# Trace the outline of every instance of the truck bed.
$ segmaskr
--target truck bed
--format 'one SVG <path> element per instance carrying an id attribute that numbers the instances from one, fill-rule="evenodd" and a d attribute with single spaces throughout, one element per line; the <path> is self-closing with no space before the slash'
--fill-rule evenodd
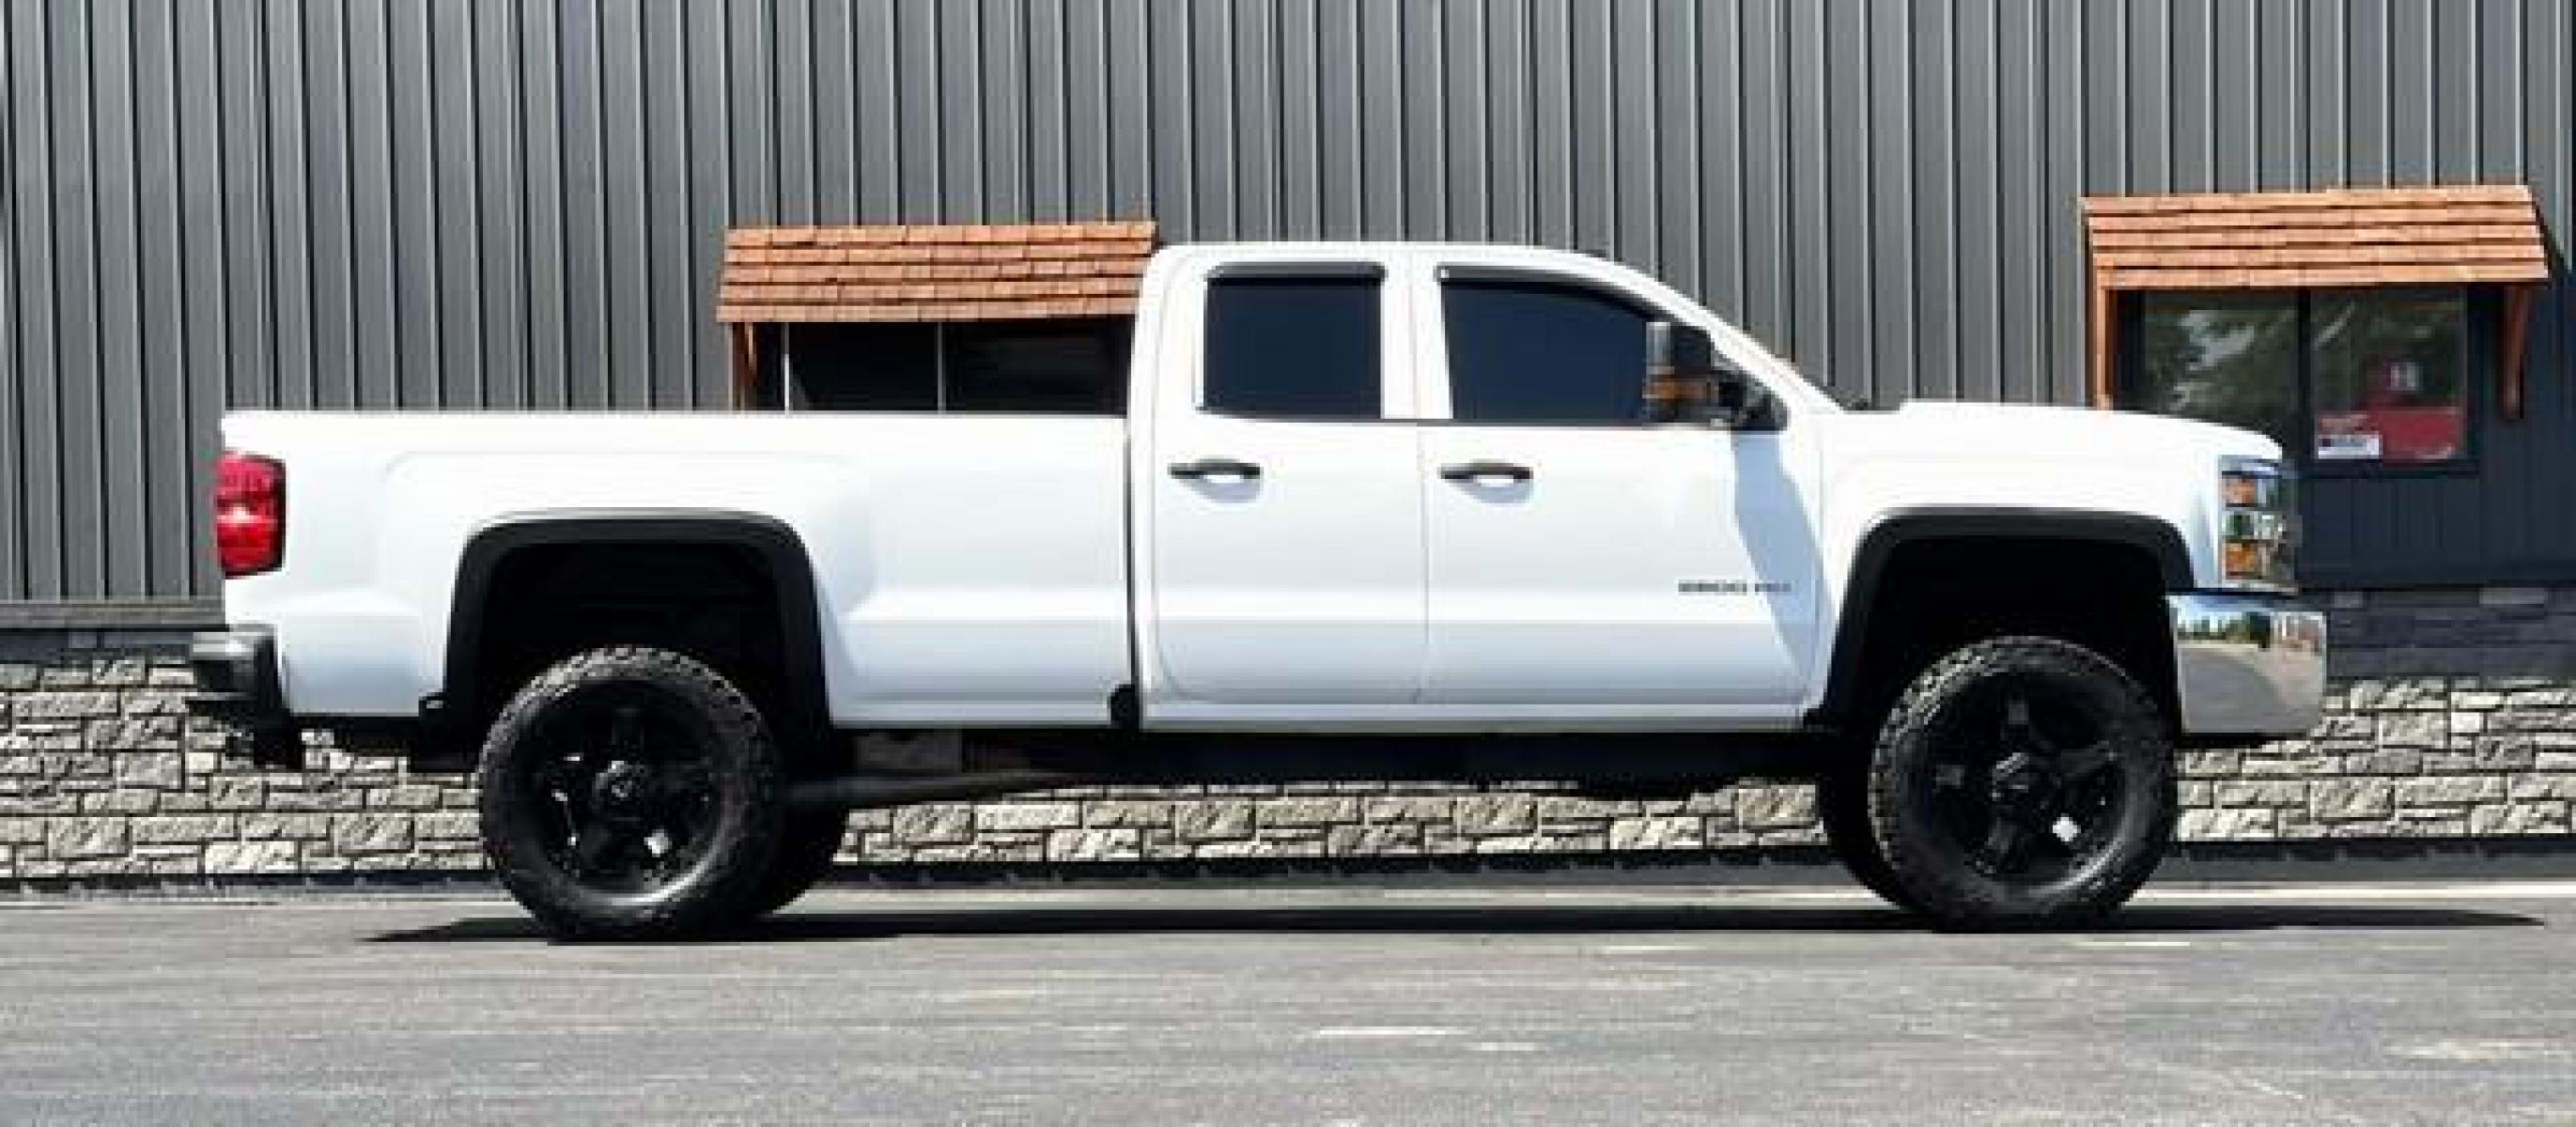
<path id="1" fill-rule="evenodd" d="M 227 447 L 277 458 L 288 467 L 286 565 L 227 587 L 232 622 L 272 629 L 289 660 L 280 672 L 287 698 L 299 712 L 358 717 L 409 717 L 441 683 L 460 548 L 479 534 L 534 512 L 739 514 L 794 530 L 811 558 L 830 710 L 840 724 L 896 724 L 925 719 L 1003 724 L 1104 723 L 1109 693 L 1130 680 L 1125 499 L 1126 424 L 1122 418 L 980 415 L 240 413 L 225 420 Z"/>

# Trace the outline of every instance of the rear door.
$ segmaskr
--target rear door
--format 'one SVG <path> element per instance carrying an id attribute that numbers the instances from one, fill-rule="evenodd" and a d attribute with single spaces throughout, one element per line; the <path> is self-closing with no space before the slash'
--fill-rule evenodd
<path id="1" fill-rule="evenodd" d="M 1135 473 L 1144 590 L 1140 622 L 1147 714 L 1157 724 L 1198 725 L 1305 718 L 1344 723 L 1415 699 L 1424 655 L 1423 498 L 1413 479 L 1420 459 L 1411 415 L 1414 377 L 1401 288 L 1390 282 L 1390 259 L 1366 255 L 1248 258 L 1238 253 L 1165 284 L 1153 401 L 1139 406 L 1144 426 Z"/>
<path id="2" fill-rule="evenodd" d="M 1642 424 L 1646 324 L 1692 317 L 1590 277 L 1452 262 L 1422 281 L 1437 302 L 1442 379 L 1423 396 L 1448 421 L 1424 425 L 1420 473 L 1428 532 L 1428 648 L 1423 705 L 1432 711 L 1495 710 L 1533 717 L 1749 720 L 1788 716 L 1803 690 L 1812 642 L 1818 555 L 1803 495 L 1813 457 L 1793 418 L 1781 429 L 1750 431 Z"/>

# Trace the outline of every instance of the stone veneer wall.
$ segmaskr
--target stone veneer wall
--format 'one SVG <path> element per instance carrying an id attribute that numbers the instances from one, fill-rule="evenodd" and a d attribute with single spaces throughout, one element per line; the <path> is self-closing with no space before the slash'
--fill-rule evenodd
<path id="1" fill-rule="evenodd" d="M 250 771 L 219 762 L 214 731 L 183 716 L 183 632 L 52 630 L 0 632 L 0 883 L 143 877 L 186 881 L 242 874 L 281 876 L 479 869 L 471 790 L 451 777 L 411 777 L 398 762 L 317 751 L 314 770 L 286 775 Z M 2196 841 L 2568 835 L 2576 788 L 2576 587 L 2331 592 L 2316 597 L 2330 611 L 2335 652 L 2328 720 L 2308 738 L 2187 756 L 2182 836 Z M 1005 800 L 863 813 L 854 817 L 844 859 L 862 863 L 1022 862 L 1670 851 L 1815 842 L 1808 787 L 1748 784 L 1676 801 L 1601 801 L 1543 791 L 1400 785 L 1325 785 L 1278 788 L 1091 789 Z"/>

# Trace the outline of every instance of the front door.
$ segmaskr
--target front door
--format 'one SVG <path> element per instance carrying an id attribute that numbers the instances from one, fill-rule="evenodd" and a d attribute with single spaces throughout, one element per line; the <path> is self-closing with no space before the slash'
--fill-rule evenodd
<path id="1" fill-rule="evenodd" d="M 1203 337 L 1163 349 L 1174 367 L 1162 373 L 1144 458 L 1135 463 L 1139 493 L 1150 505 L 1151 590 L 1144 613 L 1147 714 L 1159 723 L 1196 724 L 1320 717 L 1344 722 L 1411 702 L 1418 693 L 1423 655 L 1423 498 L 1412 480 L 1418 463 L 1417 428 L 1389 403 L 1412 394 L 1408 349 L 1387 330 L 1403 322 L 1385 311 L 1395 298 L 1381 263 L 1230 262 L 1204 283 Z"/>
<path id="2" fill-rule="evenodd" d="M 1809 521 L 1807 454 L 1795 423 L 1762 431 L 1642 424 L 1646 324 L 1670 315 L 1591 282 L 1540 275 L 1446 272 L 1439 280 L 1450 422 L 1424 428 L 1420 469 L 1428 534 L 1428 637 L 1424 703 L 1434 709 L 1472 705 L 1584 718 L 1740 719 L 1785 716 L 1804 690 L 1817 599 L 1818 553 Z"/>

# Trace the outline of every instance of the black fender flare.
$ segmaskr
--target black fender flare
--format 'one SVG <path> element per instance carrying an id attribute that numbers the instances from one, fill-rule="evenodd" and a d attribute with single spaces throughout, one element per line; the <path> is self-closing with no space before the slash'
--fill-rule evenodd
<path id="1" fill-rule="evenodd" d="M 2141 514 L 2042 508 L 1965 506 L 1906 509 L 1885 515 L 1865 532 L 1853 555 L 1830 652 L 1828 682 L 1821 704 L 1808 717 L 1811 726 L 1833 728 L 1860 703 L 1864 647 L 1889 563 L 1899 549 L 1918 542 L 1969 539 L 2034 539 L 2116 545 L 2143 550 L 2154 559 L 2161 583 L 2168 593 L 2194 590 L 2192 561 L 2180 531 L 2166 520 Z"/>
<path id="2" fill-rule="evenodd" d="M 713 545 L 746 549 L 765 564 L 775 591 L 786 675 L 784 715 L 773 719 L 781 735 L 828 736 L 830 724 L 821 641 L 819 601 L 809 553 L 801 538 L 785 522 L 757 513 L 698 510 L 584 510 L 515 516 L 476 530 L 463 547 L 451 596 L 441 691 L 422 704 L 423 726 L 456 740 L 473 741 L 480 733 L 456 730 L 474 725 L 500 703 L 480 680 L 479 657 L 494 576 L 512 553 L 532 547 L 584 544 Z"/>

